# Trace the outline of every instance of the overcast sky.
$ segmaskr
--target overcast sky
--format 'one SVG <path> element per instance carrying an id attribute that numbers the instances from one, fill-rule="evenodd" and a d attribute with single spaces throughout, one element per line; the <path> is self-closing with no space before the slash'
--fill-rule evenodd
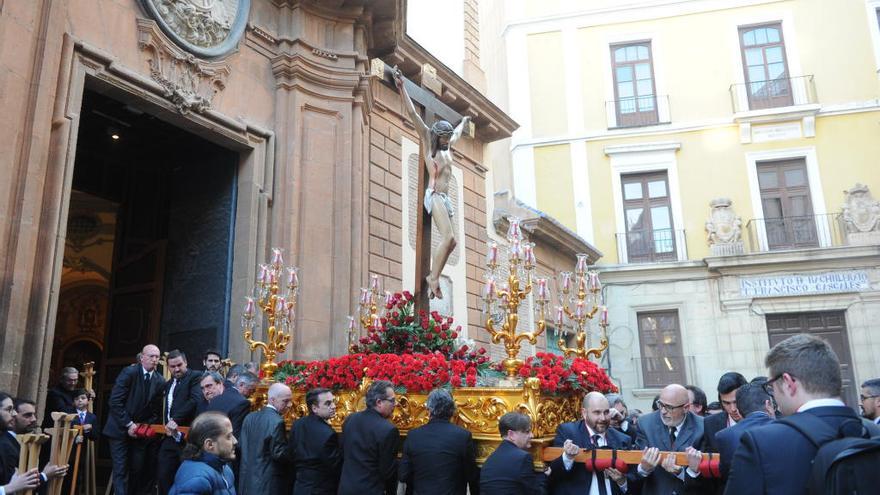
<path id="1" fill-rule="evenodd" d="M 407 4 L 407 34 L 435 56 L 452 70 L 461 75 L 464 50 L 463 45 L 463 0 L 409 0 Z"/>

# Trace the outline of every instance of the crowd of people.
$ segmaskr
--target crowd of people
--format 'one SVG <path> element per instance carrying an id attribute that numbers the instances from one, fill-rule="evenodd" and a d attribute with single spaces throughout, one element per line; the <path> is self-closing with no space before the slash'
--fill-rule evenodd
<path id="1" fill-rule="evenodd" d="M 51 427 L 50 411 L 77 413 L 75 423 L 84 427 L 76 442 L 90 442 L 102 435 L 109 443 L 112 462 L 112 490 L 117 494 L 222 494 L 321 494 L 360 495 L 383 494 L 473 494 L 651 495 L 692 494 L 807 494 L 815 457 L 825 442 L 839 437 L 880 440 L 880 379 L 867 380 L 861 387 L 862 418 L 840 400 L 842 385 L 839 361 L 826 341 L 809 335 L 796 335 L 774 346 L 765 358 L 768 375 L 748 379 L 736 371 L 722 374 L 717 387 L 717 412 L 698 386 L 669 383 L 654 400 L 652 412 L 630 411 L 620 395 L 594 392 L 584 395 L 578 421 L 559 424 L 553 444 L 562 453 L 539 471 L 530 450 L 532 427 L 529 416 L 514 411 L 499 417 L 500 443 L 479 468 L 472 433 L 451 421 L 457 408 L 450 391 L 440 388 L 430 392 L 426 404 L 430 419 L 425 425 L 409 431 L 400 449 L 400 433 L 390 420 L 397 402 L 392 382 L 375 380 L 366 391 L 366 409 L 347 416 L 340 435 L 327 422 L 336 415 L 336 399 L 331 389 L 310 389 L 304 398 L 308 414 L 296 420 L 288 433 L 283 419 L 293 404 L 290 387 L 277 383 L 268 388 L 266 406 L 252 413 L 249 400 L 259 382 L 254 365 L 235 365 L 221 375 L 221 355 L 213 350 L 203 355 L 204 372 L 190 369 L 184 352 L 171 351 L 166 358 L 169 381 L 156 371 L 161 351 L 150 344 L 137 356 L 138 363 L 121 370 L 110 394 L 107 419 L 102 429 L 88 407 L 95 394 L 79 387 L 79 374 L 75 368 L 64 368 L 59 383 L 48 391 L 43 426 Z M 0 495 L 43 489 L 51 478 L 70 478 L 69 466 L 49 463 L 47 454 L 38 468 L 19 473 L 19 445 L 14 436 L 35 431 L 38 421 L 34 402 L 0 394 L 0 452 Z M 640 450 L 641 460 L 636 466 L 613 464 L 605 468 L 583 465 L 577 455 L 595 449 Z M 703 464 L 706 451 L 720 458 L 719 475 L 707 474 Z M 672 452 L 683 452 L 688 466 L 676 461 Z M 812 432 L 831 431 L 819 442 Z"/>

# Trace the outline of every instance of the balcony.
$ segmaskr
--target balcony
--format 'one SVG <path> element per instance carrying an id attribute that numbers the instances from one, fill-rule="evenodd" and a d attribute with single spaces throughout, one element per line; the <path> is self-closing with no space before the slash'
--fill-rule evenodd
<path id="1" fill-rule="evenodd" d="M 739 114 L 747 112 L 757 112 L 790 107 L 800 107 L 817 103 L 815 88 L 812 75 L 805 75 L 796 77 L 732 84 L 729 89 L 734 113 Z"/>
<path id="2" fill-rule="evenodd" d="M 639 230 L 616 234 L 618 250 L 618 257 L 621 263 L 648 263 L 687 260 L 685 252 L 685 230 L 658 229 L 656 230 Z"/>
<path id="3" fill-rule="evenodd" d="M 632 128 L 671 123 L 668 95 L 649 95 L 645 96 L 624 98 L 605 102 L 607 124 L 609 129 Z"/>
<path id="4" fill-rule="evenodd" d="M 749 238 L 749 246 L 750 252 L 763 252 L 841 246 L 846 245 L 845 231 L 842 225 L 840 213 L 829 214 L 773 218 L 751 219 L 746 226 L 746 231 Z"/>

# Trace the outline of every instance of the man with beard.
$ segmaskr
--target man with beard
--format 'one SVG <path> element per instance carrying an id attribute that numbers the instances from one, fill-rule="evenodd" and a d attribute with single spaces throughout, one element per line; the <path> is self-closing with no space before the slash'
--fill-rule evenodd
<path id="1" fill-rule="evenodd" d="M 641 494 L 646 495 L 668 495 L 672 493 L 684 493 L 685 476 L 697 477 L 699 473 L 675 465 L 673 456 L 669 455 L 662 459 L 662 469 L 657 469 L 661 462 L 660 451 L 671 452 L 675 451 L 692 453 L 696 451 L 693 446 L 701 444 L 703 435 L 703 418 L 688 411 L 688 392 L 684 386 L 677 384 L 670 384 L 663 389 L 656 402 L 657 411 L 641 416 L 638 422 L 638 433 L 636 448 L 645 451 L 636 471 L 641 478 L 642 485 Z"/>
<path id="2" fill-rule="evenodd" d="M 283 417 L 293 401 L 290 387 L 282 383 L 275 383 L 269 387 L 267 405 L 259 411 L 247 416 L 242 429 L 240 448 L 243 461 L 240 465 L 239 495 L 278 494 L 286 494 L 290 491 L 289 466 L 287 454 L 287 442 Z"/>
<path id="3" fill-rule="evenodd" d="M 70 414 L 75 413 L 76 409 L 74 403 L 74 393 L 77 389 L 79 377 L 78 370 L 72 367 L 65 367 L 61 372 L 61 376 L 58 384 L 47 391 L 45 412 L 41 427 L 44 429 L 53 427 L 53 421 L 51 417 L 51 412 L 62 412 Z M 87 391 L 92 399 L 94 396 L 92 391 Z"/>
<path id="4" fill-rule="evenodd" d="M 155 458 L 155 443 L 148 439 L 139 438 L 137 432 L 140 424 L 152 424 L 157 422 L 159 418 L 152 407 L 157 395 L 161 394 L 165 380 L 156 369 L 160 355 L 160 349 L 154 345 L 146 345 L 139 356 L 139 364 L 128 366 L 119 373 L 110 394 L 108 419 L 102 434 L 108 438 L 113 466 L 112 482 L 114 493 L 118 495 L 136 494 L 149 491 L 153 485 L 155 470 L 153 463 Z"/>
<path id="5" fill-rule="evenodd" d="M 337 434 L 327 422 L 336 415 L 336 404 L 332 392 L 325 388 L 315 388 L 306 393 L 306 403 L 310 414 L 294 422 L 288 441 L 289 458 L 295 463 L 296 477 L 292 495 L 336 495 L 341 473 L 342 457 Z"/>
<path id="6" fill-rule="evenodd" d="M 182 454 L 184 460 L 176 474 L 174 483 L 170 490 L 171 495 L 235 495 L 235 478 L 228 464 L 236 458 L 235 449 L 238 441 L 232 432 L 232 424 L 226 416 L 218 412 L 207 412 L 198 416 L 193 422 L 189 434 L 188 443 Z"/>
<path id="7" fill-rule="evenodd" d="M 862 416 L 876 424 L 880 425 L 880 377 L 865 381 L 861 386 L 860 403 L 862 410 Z"/>
<path id="8" fill-rule="evenodd" d="M 38 419 L 36 415 L 35 402 L 30 400 L 17 398 L 14 401 L 14 407 L 16 414 L 14 425 L 14 431 L 15 435 L 21 435 L 35 433 L 37 432 Z M 50 457 L 49 445 L 47 442 L 41 450 L 39 464 L 43 466 L 40 474 L 41 482 L 46 483 L 51 479 L 62 478 L 67 474 L 68 466 L 66 463 L 62 465 L 48 464 Z"/>
<path id="9" fill-rule="evenodd" d="M 0 392 L 0 495 L 9 495 L 37 488 L 40 482 L 40 475 L 39 470 L 35 468 L 25 473 L 18 473 L 17 468 L 19 461 L 20 445 L 16 439 L 13 431 L 17 414 L 12 397 L 4 392 Z"/>
<path id="10" fill-rule="evenodd" d="M 627 476 L 611 467 L 603 471 L 590 472 L 581 464 L 575 467 L 574 457 L 578 454 L 581 448 L 592 449 L 606 448 L 628 450 L 632 449 L 632 442 L 628 435 L 609 427 L 611 413 L 609 403 L 605 396 L 598 392 L 589 392 L 583 399 L 581 410 L 583 421 L 559 424 L 553 446 L 563 448 L 563 454 L 551 463 L 551 474 L 549 480 L 551 493 L 562 495 L 588 494 L 593 495 L 619 495 L 627 492 L 628 484 Z"/>
<path id="11" fill-rule="evenodd" d="M 222 357 L 217 350 L 209 350 L 204 353 L 203 358 L 203 364 L 205 372 L 220 372 L 222 365 Z"/>
<path id="12" fill-rule="evenodd" d="M 160 442 L 157 460 L 157 472 L 156 476 L 159 493 L 163 495 L 169 491 L 180 463 L 181 453 L 185 444 L 184 435 L 179 430 L 179 426 L 189 426 L 195 415 L 195 411 L 202 395 L 199 385 L 200 373 L 188 368 L 186 355 L 178 350 L 173 350 L 167 356 L 166 361 L 172 379 L 165 383 L 162 394 L 156 397 L 162 401 L 153 406 L 165 427 L 165 435 Z"/>

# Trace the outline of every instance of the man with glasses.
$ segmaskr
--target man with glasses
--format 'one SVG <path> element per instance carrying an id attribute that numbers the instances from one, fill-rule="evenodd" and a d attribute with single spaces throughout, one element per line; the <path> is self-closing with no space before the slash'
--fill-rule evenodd
<path id="1" fill-rule="evenodd" d="M 398 464 L 396 456 L 399 436 L 399 431 L 389 420 L 397 403 L 392 383 L 383 379 L 372 383 L 366 394 L 366 409 L 348 416 L 344 422 L 342 431 L 343 447 L 343 466 L 338 495 L 396 495 Z"/>
<path id="2" fill-rule="evenodd" d="M 533 457 L 528 451 L 533 437 L 530 418 L 523 413 L 511 412 L 502 416 L 499 420 L 499 430 L 502 440 L 496 449 L 486 460 L 481 470 L 480 477 L 480 495 L 538 495 L 544 493 L 545 475 L 535 472 Z"/>
<path id="3" fill-rule="evenodd" d="M 826 340 L 807 334 L 798 334 L 782 341 L 771 349 L 764 360 L 771 378 L 764 384 L 764 389 L 775 399 L 781 412 L 789 421 L 806 424 L 817 419 L 846 436 L 858 436 L 864 430 L 858 416 L 839 398 L 842 385 L 839 360 Z M 818 449 L 806 436 L 791 426 L 779 421 L 744 432 L 732 461 L 725 494 L 764 493 L 781 495 L 806 493 L 811 471 L 812 461 Z"/>
<path id="4" fill-rule="evenodd" d="M 693 446 L 701 444 L 704 431 L 703 418 L 689 411 L 688 391 L 683 385 L 671 384 L 663 389 L 656 403 L 657 411 L 640 416 L 636 447 L 645 451 L 641 461 L 637 468 L 638 475 L 643 479 L 641 493 L 645 495 L 665 495 L 684 492 L 685 476 L 696 478 L 698 474 L 689 468 L 685 469 L 674 464 L 674 458 L 671 454 L 661 459 L 661 452 L 684 452 L 693 453 L 698 452 Z"/>
<path id="5" fill-rule="evenodd" d="M 862 416 L 880 426 L 880 377 L 863 382 L 861 386 L 860 402 L 862 410 Z"/>

